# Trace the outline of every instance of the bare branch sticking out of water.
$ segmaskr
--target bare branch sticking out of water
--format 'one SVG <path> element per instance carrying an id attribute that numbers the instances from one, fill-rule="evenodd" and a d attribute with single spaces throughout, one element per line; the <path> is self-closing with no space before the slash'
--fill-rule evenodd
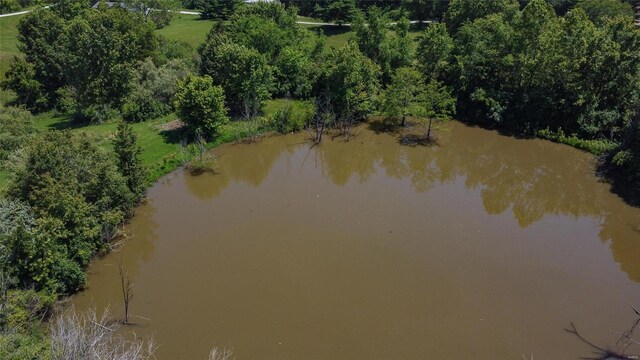
<path id="1" fill-rule="evenodd" d="M 123 295 L 123 300 L 125 316 L 123 323 L 125 324 L 129 324 L 129 307 L 130 303 L 133 298 L 134 294 L 133 288 L 133 284 L 130 277 L 128 272 L 124 268 L 123 262 L 121 257 L 119 265 L 119 273 L 121 282 L 121 286 Z"/>
<path id="2" fill-rule="evenodd" d="M 120 360 L 146 360 L 155 359 L 154 354 L 156 347 L 152 339 L 145 341 L 138 339 L 134 336 L 132 341 L 115 334 L 121 324 L 112 319 L 107 308 L 100 317 L 93 309 L 79 315 L 74 308 L 70 309 L 59 315 L 53 323 L 51 329 L 51 347 L 53 360 L 69 360 L 76 359 L 97 360 L 101 359 Z"/>
<path id="3" fill-rule="evenodd" d="M 233 348 L 229 347 L 225 347 L 223 350 L 220 350 L 216 347 L 211 350 L 208 360 L 232 360 Z"/>
<path id="4" fill-rule="evenodd" d="M 617 341 L 614 348 L 610 348 L 607 346 L 599 346 L 587 339 L 581 334 L 580 334 L 572 321 L 571 325 L 571 329 L 564 329 L 569 333 L 576 336 L 579 340 L 588 345 L 594 350 L 595 357 L 586 357 L 582 359 L 600 360 L 613 359 L 623 360 L 632 359 L 638 359 L 637 355 L 627 355 L 626 352 L 632 344 L 640 344 L 640 343 L 633 338 L 633 333 L 640 323 L 640 317 L 634 321 L 634 322 L 630 329 L 622 333 L 620 338 Z M 636 315 L 640 316 L 640 313 L 633 305 L 632 308 Z"/>

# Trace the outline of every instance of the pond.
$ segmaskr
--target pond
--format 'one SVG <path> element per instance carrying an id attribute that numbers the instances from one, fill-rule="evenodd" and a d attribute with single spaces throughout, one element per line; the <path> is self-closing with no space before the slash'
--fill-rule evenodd
<path id="1" fill-rule="evenodd" d="M 70 301 L 78 309 L 109 306 L 117 318 L 123 315 L 118 265 L 121 260 L 133 279 L 135 292 L 130 311 L 136 324 L 123 331 L 156 338 L 159 359 L 206 359 L 210 348 L 232 346 L 237 359 L 523 359 L 571 359 L 592 355 L 592 347 L 565 330 L 573 323 L 585 339 L 599 346 L 612 346 L 637 318 L 631 307 L 640 308 L 640 209 L 628 206 L 594 175 L 595 157 L 569 147 L 540 140 L 517 139 L 452 121 L 436 131 L 438 142 L 430 147 L 400 145 L 398 136 L 359 127 L 350 141 L 327 138 L 320 146 L 311 147 L 305 134 L 268 137 L 254 144 L 230 144 L 217 147 L 219 173 L 194 176 L 180 169 L 155 184 L 127 228 L 130 237 L 120 250 L 94 262 L 89 269 L 89 287 Z M 640 354 L 640 349 L 631 347 L 627 354 Z"/>

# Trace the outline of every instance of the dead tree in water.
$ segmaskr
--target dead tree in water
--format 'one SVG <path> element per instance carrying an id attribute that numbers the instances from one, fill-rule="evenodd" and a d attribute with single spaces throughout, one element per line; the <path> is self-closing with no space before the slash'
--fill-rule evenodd
<path id="1" fill-rule="evenodd" d="M 316 112 L 311 122 L 307 124 L 307 131 L 312 138 L 314 145 L 321 143 L 324 132 L 329 127 L 335 122 L 335 114 L 330 99 L 330 95 L 325 94 L 316 99 Z M 316 135 L 312 134 L 311 127 L 314 131 Z"/>
<path id="2" fill-rule="evenodd" d="M 125 316 L 123 323 L 128 325 L 129 321 L 129 307 L 130 303 L 133 298 L 134 294 L 133 287 L 133 283 L 132 283 L 128 272 L 124 268 L 123 264 L 122 259 L 120 259 L 119 270 L 122 291 Z"/>
<path id="3" fill-rule="evenodd" d="M 579 340 L 588 345 L 594 350 L 596 357 L 590 358 L 584 358 L 587 359 L 599 360 L 612 359 L 622 360 L 631 359 L 635 357 L 625 354 L 628 348 L 633 344 L 640 344 L 639 342 L 633 339 L 633 333 L 640 323 L 640 313 L 636 308 L 632 306 L 635 314 L 639 316 L 634 322 L 630 329 L 622 333 L 621 337 L 617 341 L 614 348 L 610 348 L 609 346 L 599 346 L 587 339 L 581 334 L 578 331 L 573 322 L 570 329 L 564 329 L 569 333 L 575 335 Z"/>

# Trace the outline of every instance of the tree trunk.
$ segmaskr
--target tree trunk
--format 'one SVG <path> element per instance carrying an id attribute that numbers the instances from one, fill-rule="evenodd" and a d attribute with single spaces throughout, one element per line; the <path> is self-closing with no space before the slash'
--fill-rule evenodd
<path id="1" fill-rule="evenodd" d="M 406 117 L 407 116 L 403 115 L 402 120 L 402 127 L 405 127 L 405 123 L 406 125 L 405 121 Z"/>

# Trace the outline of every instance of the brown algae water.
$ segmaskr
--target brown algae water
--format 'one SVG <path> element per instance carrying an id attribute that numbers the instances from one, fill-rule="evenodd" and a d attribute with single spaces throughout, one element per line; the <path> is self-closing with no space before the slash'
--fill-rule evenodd
<path id="1" fill-rule="evenodd" d="M 375 133 L 362 126 L 349 142 L 328 137 L 321 145 L 312 148 L 304 135 L 272 136 L 254 144 L 223 145 L 214 151 L 219 158 L 219 173 L 193 176 L 181 169 L 162 179 L 148 191 L 148 202 L 138 208 L 127 230 L 132 236 L 120 250 L 94 262 L 89 269 L 89 288 L 71 300 L 77 309 L 110 307 L 116 317 L 123 316 L 118 264 L 122 260 L 136 286 L 130 312 L 137 325 L 124 327 L 125 334 L 134 330 L 138 337 L 152 336 L 160 346 L 156 355 L 161 359 L 206 359 L 210 348 L 232 346 L 236 359 L 523 359 L 573 359 L 592 355 L 592 348 L 566 330 L 573 323 L 583 336 L 597 346 L 613 346 L 636 318 L 631 306 L 640 307 L 640 209 L 628 206 L 594 175 L 595 157 L 569 147 L 540 140 L 521 140 L 452 122 L 437 131 L 438 143 L 430 147 L 400 145 L 397 136 Z M 631 346 L 626 354 L 640 354 L 640 347 Z"/>

